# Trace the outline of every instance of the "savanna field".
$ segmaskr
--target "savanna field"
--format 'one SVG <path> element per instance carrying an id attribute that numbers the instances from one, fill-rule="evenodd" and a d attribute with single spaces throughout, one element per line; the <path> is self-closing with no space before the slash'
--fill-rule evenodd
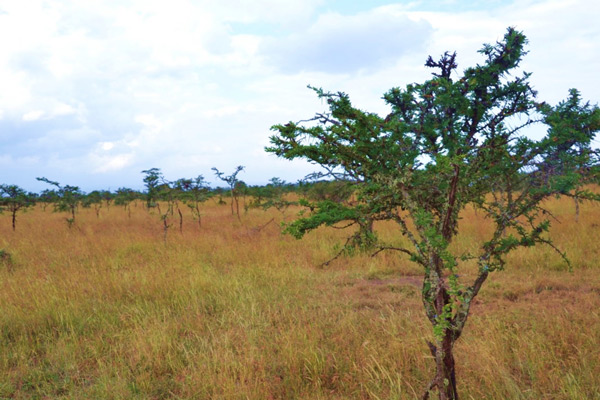
<path id="1" fill-rule="evenodd" d="M 417 399 L 436 368 L 426 344 L 432 333 L 420 298 L 421 269 L 397 251 L 338 258 L 325 268 L 319 265 L 334 256 L 349 231 L 321 228 L 300 240 L 279 233 L 281 219 L 292 220 L 297 210 L 291 209 L 284 215 L 275 210 L 250 209 L 238 220 L 227 205 L 205 202 L 201 228 L 185 209 L 182 233 L 175 217 L 165 243 L 160 215 L 148 212 L 140 200 L 131 209 L 131 216 L 120 206 L 103 207 L 97 217 L 93 209 L 80 209 L 73 227 L 69 229 L 63 214 L 37 208 L 19 216 L 13 233 L 9 214 L 0 215 L 0 248 L 5 250 L 0 262 L 0 399 Z M 559 248 L 568 252 L 572 269 L 549 247 L 522 248 L 510 254 L 505 271 L 492 273 L 477 298 L 465 330 L 455 349 L 459 387 L 463 399 L 600 399 L 600 206 L 583 202 L 578 223 L 572 199 L 564 198 L 546 203 L 559 222 L 552 221 L 551 236 Z M 475 252 L 492 227 L 480 214 L 468 209 L 461 214 L 460 233 L 453 245 L 457 250 Z M 379 236 L 391 244 L 402 242 L 393 223 L 376 225 Z M 460 266 L 460 280 L 470 284 L 476 272 L 474 263 Z"/>

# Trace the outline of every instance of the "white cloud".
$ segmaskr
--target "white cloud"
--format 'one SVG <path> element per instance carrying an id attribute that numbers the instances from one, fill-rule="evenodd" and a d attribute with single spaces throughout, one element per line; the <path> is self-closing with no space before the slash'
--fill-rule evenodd
<path id="1" fill-rule="evenodd" d="M 110 142 L 101 142 L 100 144 L 100 148 L 105 151 L 108 151 L 114 148 L 115 147 L 114 143 Z"/>
<path id="2" fill-rule="evenodd" d="M 230 115 L 234 115 L 242 110 L 239 106 L 225 106 L 219 108 L 204 110 L 201 112 L 201 116 L 209 118 L 216 117 L 222 117 Z"/>
<path id="3" fill-rule="evenodd" d="M 134 119 L 134 121 L 143 125 L 146 127 L 150 128 L 157 131 L 161 129 L 163 125 L 157 117 L 151 114 L 146 114 L 142 115 L 136 115 Z"/>
<path id="4" fill-rule="evenodd" d="M 25 121 L 35 121 L 39 119 L 44 115 L 44 111 L 38 110 L 34 110 L 36 111 L 31 111 L 26 113 L 22 116 L 22 120 Z"/>
<path id="5" fill-rule="evenodd" d="M 296 27 L 307 22 L 309 18 L 313 15 L 317 7 L 326 2 L 323 0 L 288 0 L 284 1 L 278 0 L 230 0 L 218 2 L 211 0 L 204 0 L 203 3 L 211 8 L 217 18 L 227 22 L 254 23 L 276 23 L 291 27 Z"/>
<path id="6" fill-rule="evenodd" d="M 70 105 L 62 103 L 59 103 L 55 105 L 53 110 L 52 113 L 53 116 L 62 116 L 71 115 L 77 112 L 76 111 L 71 105 Z"/>
<path id="7" fill-rule="evenodd" d="M 373 11 L 352 16 L 348 16 L 332 13 L 320 16 L 316 22 L 305 31 L 295 33 L 285 38 L 266 40 L 261 51 L 265 57 L 286 72 L 311 71 L 319 71 L 331 73 L 351 73 L 364 69 L 373 69 L 380 68 L 384 62 L 393 62 L 407 53 L 422 50 L 427 42 L 432 30 L 431 25 L 423 19 L 411 19 L 404 14 L 392 15 L 381 8 Z"/>
<path id="8" fill-rule="evenodd" d="M 113 172 L 121 170 L 131 165 L 132 164 L 133 156 L 132 154 L 117 154 L 119 155 L 105 156 L 92 156 L 92 162 L 98 166 L 92 171 L 95 173 L 100 173 Z"/>

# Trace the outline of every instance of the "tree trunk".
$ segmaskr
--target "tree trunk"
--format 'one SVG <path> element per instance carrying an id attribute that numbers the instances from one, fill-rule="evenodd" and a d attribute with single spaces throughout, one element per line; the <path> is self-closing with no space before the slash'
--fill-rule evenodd
<path id="1" fill-rule="evenodd" d="M 201 215 L 198 207 L 197 204 L 195 208 L 198 220 L 198 226 L 200 230 L 201 228 Z"/>
<path id="2" fill-rule="evenodd" d="M 437 346 L 429 342 L 430 351 L 436 360 L 436 373 L 435 377 L 430 384 L 422 398 L 424 400 L 428 400 L 431 392 L 434 388 L 438 390 L 439 400 L 459 400 L 455 369 L 455 363 L 453 355 L 453 346 L 454 344 L 451 331 L 447 330 L 442 341 L 437 343 Z"/>
<path id="3" fill-rule="evenodd" d="M 450 330 L 447 330 L 444 338 L 442 342 L 441 350 L 439 350 L 443 368 L 442 371 L 438 371 L 438 375 L 442 378 L 442 387 L 440 387 L 440 393 L 444 392 L 446 400 L 458 400 L 457 386 L 455 370 L 455 363 L 453 355 L 453 345 L 452 334 Z M 442 399 L 441 395 L 439 399 Z"/>
<path id="4" fill-rule="evenodd" d="M 167 242 L 167 237 L 169 225 L 167 219 L 167 214 L 164 214 L 163 217 L 163 239 L 165 246 Z"/>
<path id="5" fill-rule="evenodd" d="M 180 226 L 180 233 L 183 233 L 183 216 L 181 211 L 178 206 L 178 208 L 177 208 L 180 219 L 179 228 Z"/>
<path id="6" fill-rule="evenodd" d="M 458 337 L 452 329 L 445 328 L 442 336 L 436 340 L 436 344 L 428 342 L 431 353 L 436 361 L 436 373 L 423 396 L 423 400 L 428 400 L 432 389 L 437 389 L 439 396 L 439 400 L 458 400 L 458 396 L 455 369 L 455 363 L 453 355 L 453 348 L 455 341 Z M 430 318 L 431 322 L 436 326 L 436 319 L 440 316 L 444 315 L 444 307 L 450 303 L 451 299 L 446 286 L 444 279 L 440 277 L 436 283 L 434 299 L 435 318 Z M 434 256 L 434 263 L 437 271 L 441 271 L 441 260 L 438 256 Z M 450 316 L 448 322 L 450 328 L 454 325 Z M 437 274 L 438 277 L 442 274 Z"/>
<path id="7" fill-rule="evenodd" d="M 237 196 L 235 197 L 236 209 L 237 217 L 240 222 L 241 220 L 239 208 L 239 200 Z"/>

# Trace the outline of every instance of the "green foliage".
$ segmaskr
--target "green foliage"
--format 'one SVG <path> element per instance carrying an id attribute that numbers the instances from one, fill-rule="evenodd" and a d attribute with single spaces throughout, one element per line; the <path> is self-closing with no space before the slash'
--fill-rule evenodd
<path id="1" fill-rule="evenodd" d="M 241 189 L 246 186 L 245 184 L 241 185 L 241 181 L 238 180 L 237 175 L 244 170 L 244 166 L 239 165 L 232 174 L 226 175 L 214 167 L 212 169 L 215 173 L 218 179 L 228 184 L 230 190 L 231 200 L 231 207 L 232 215 L 237 214 L 238 221 L 240 220 L 239 201 L 239 197 Z M 234 209 L 234 203 L 235 205 L 235 212 Z"/>
<path id="2" fill-rule="evenodd" d="M 484 63 L 466 69 L 462 75 L 456 76 L 456 54 L 446 53 L 436 62 L 430 56 L 425 65 L 438 71 L 429 80 L 389 90 L 383 97 L 392 110 L 385 118 L 353 107 L 348 95 L 342 92 L 332 93 L 313 88 L 318 97 L 326 101 L 330 111 L 316 114 L 309 126 L 292 122 L 272 127 L 275 132 L 267 151 L 288 159 L 302 158 L 322 166 L 329 177 L 353 181 L 357 201 L 340 206 L 330 202 L 304 203 L 311 209 L 290 225 L 288 231 L 298 238 L 319 226 L 360 219 L 396 221 L 399 234 L 406 238 L 410 246 L 395 249 L 407 254 L 424 269 L 422 299 L 436 339 L 436 344 L 431 346 L 439 370 L 431 385 L 453 400 L 456 396 L 452 347 L 461 334 L 469 314 L 471 304 L 490 272 L 503 267 L 506 254 L 518 247 L 544 243 L 553 246 L 546 234 L 549 225 L 548 212 L 543 207 L 543 201 L 551 196 L 580 193 L 589 171 L 598 166 L 598 156 L 589 146 L 599 128 L 600 112 L 596 106 L 582 105 L 577 90 L 571 90 L 569 98 L 555 107 L 536 101 L 536 93 L 529 83 L 530 73 L 519 73 L 517 68 L 525 52 L 526 37 L 521 33 L 509 27 L 502 41 L 482 48 Z M 495 223 L 494 233 L 475 255 L 453 254 L 449 247 L 459 228 L 459 212 L 470 204 L 480 209 Z M 459 261 L 476 258 L 480 273 L 468 286 L 455 278 Z M 547 136 L 538 141 L 525 137 L 522 129 L 539 121 L 549 126 Z"/>
<path id="3" fill-rule="evenodd" d="M 257 186 L 249 188 L 249 194 L 253 196 L 253 200 L 250 206 L 253 207 L 260 207 L 266 210 L 270 208 L 274 208 L 280 212 L 285 218 L 285 212 L 290 206 L 298 204 L 297 202 L 288 200 L 287 195 L 292 189 L 291 185 L 277 177 L 272 177 L 266 186 Z"/>
<path id="4" fill-rule="evenodd" d="M 99 217 L 100 210 L 103 204 L 103 194 L 99 191 L 96 190 L 89 193 L 83 197 L 81 201 L 81 205 L 85 208 L 89 208 L 93 207 L 95 211 L 97 217 Z"/>
<path id="5" fill-rule="evenodd" d="M 129 188 L 122 187 L 117 190 L 114 197 L 114 204 L 116 205 L 123 206 L 127 212 L 129 217 L 131 217 L 131 209 L 130 207 L 131 203 L 141 197 L 141 194 Z"/>
<path id="6" fill-rule="evenodd" d="M 36 195 L 32 193 L 28 193 L 23 189 L 15 185 L 10 185 L 2 184 L 0 187 L 0 213 L 5 210 L 11 213 L 12 217 L 12 226 L 13 230 L 16 230 L 16 214 L 20 211 L 25 211 L 30 207 L 34 206 L 36 201 Z"/>
<path id="7" fill-rule="evenodd" d="M 183 201 L 188 206 L 194 217 L 198 222 L 198 226 L 201 227 L 201 217 L 200 204 L 208 200 L 211 196 L 211 192 L 207 182 L 204 179 L 203 175 L 199 175 L 193 179 L 188 179 L 184 178 L 177 180 L 174 184 L 175 189 L 179 191 L 179 199 Z"/>
<path id="8" fill-rule="evenodd" d="M 353 183 L 349 181 L 339 180 L 334 180 L 332 181 L 319 181 L 312 183 L 306 185 L 305 194 L 307 198 L 316 201 L 323 201 L 327 200 L 339 203 L 347 202 L 351 197 L 355 189 Z"/>
<path id="9" fill-rule="evenodd" d="M 174 214 L 175 207 L 178 210 L 180 218 L 180 229 L 182 229 L 183 222 L 183 218 L 177 204 L 177 190 L 172 187 L 172 183 L 166 180 L 159 168 L 153 168 L 141 171 L 146 175 L 143 180 L 147 189 L 146 193 L 147 207 L 149 209 L 156 207 L 163 225 L 163 240 L 166 245 L 168 230 L 172 225 L 171 218 Z M 161 208 L 160 201 L 166 202 L 166 207 L 163 212 Z"/>
<path id="10" fill-rule="evenodd" d="M 149 209 L 157 206 L 156 202 L 158 198 L 160 190 L 159 191 L 159 186 L 164 180 L 163 176 L 159 168 L 153 168 L 141 171 L 141 173 L 145 174 L 143 181 L 146 187 L 146 196 L 147 208 Z"/>
<path id="11" fill-rule="evenodd" d="M 65 219 L 69 227 L 69 228 L 74 224 L 76 211 L 82 200 L 85 194 L 76 186 L 66 185 L 62 186 L 58 182 L 52 181 L 44 177 L 38 177 L 36 179 L 56 187 L 57 189 L 54 193 L 48 192 L 50 194 L 55 195 L 54 202 L 54 212 L 66 212 L 71 215 Z"/>

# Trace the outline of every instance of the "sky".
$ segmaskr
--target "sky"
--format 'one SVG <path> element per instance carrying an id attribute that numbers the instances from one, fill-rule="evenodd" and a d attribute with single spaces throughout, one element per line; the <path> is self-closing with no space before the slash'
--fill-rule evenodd
<path id="1" fill-rule="evenodd" d="M 73 0 L 0 0 L 0 183 L 15 184 L 33 192 L 49 188 L 34 178 L 42 176 L 61 183 L 78 186 L 84 190 L 128 188 L 143 189 L 141 170 L 159 167 L 167 180 L 204 176 L 213 186 L 220 185 L 210 168 L 215 167 L 229 175 L 238 164 L 246 167 L 237 177 L 249 184 L 264 184 L 274 176 L 292 183 L 318 168 L 305 162 L 284 160 L 266 152 L 272 125 L 306 119 L 327 108 L 306 85 L 347 93 L 357 107 L 384 115 L 389 111 L 381 98 L 387 90 L 427 79 L 431 72 L 423 66 L 428 54 L 436 58 L 445 51 L 456 51 L 459 71 L 484 60 L 477 52 L 484 44 L 500 40 L 509 25 L 523 31 L 529 40 L 528 53 L 520 66 L 532 74 L 531 81 L 540 99 L 556 105 L 575 86 L 593 104 L 600 102 L 600 2 L 585 0 L 444 1 L 326 0 Z"/>

